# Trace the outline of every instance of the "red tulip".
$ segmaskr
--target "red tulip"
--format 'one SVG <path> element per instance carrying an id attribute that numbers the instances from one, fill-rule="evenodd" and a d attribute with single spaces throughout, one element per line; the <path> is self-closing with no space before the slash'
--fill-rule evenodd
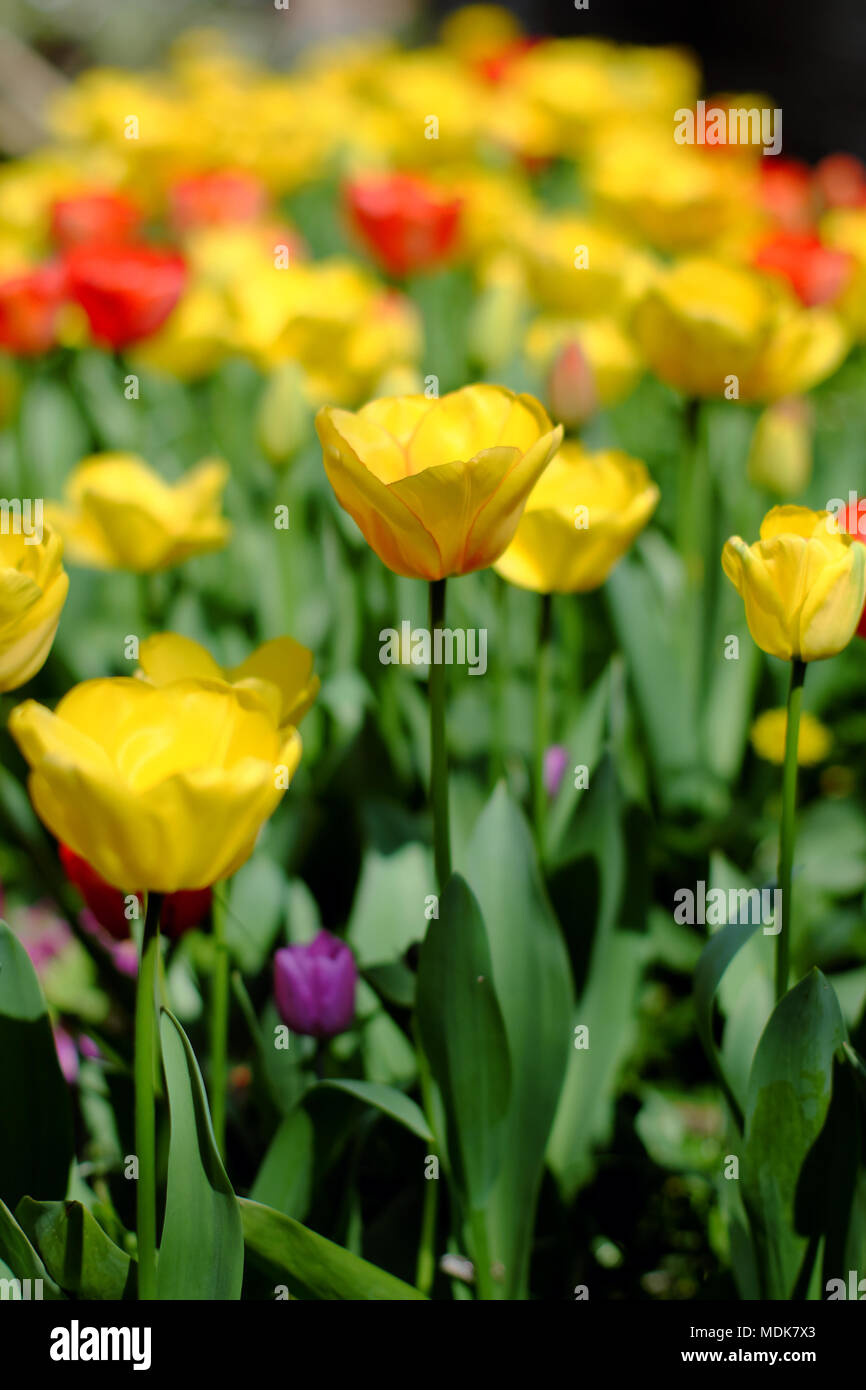
<path id="1" fill-rule="evenodd" d="M 825 246 L 815 233 L 786 231 L 775 235 L 761 246 L 754 258 L 756 268 L 781 275 L 789 282 L 802 302 L 809 307 L 833 301 L 843 288 L 851 272 L 851 259 L 847 253 Z"/>
<path id="2" fill-rule="evenodd" d="M 65 278 L 62 267 L 56 263 L 49 263 L 26 272 L 0 280 L 0 346 L 22 356 L 34 356 L 44 353 L 55 345 L 57 316 L 65 298 Z"/>
<path id="3" fill-rule="evenodd" d="M 87 861 L 65 844 L 59 844 L 59 854 L 68 879 L 77 888 L 85 903 L 101 926 L 117 941 L 124 941 L 130 936 L 131 924 L 126 915 L 126 897 L 121 891 L 106 883 Z M 186 890 L 166 895 L 162 906 L 161 927 L 165 934 L 175 939 L 204 920 L 210 909 L 212 889 L 207 888 L 199 890 Z"/>
<path id="4" fill-rule="evenodd" d="M 187 273 L 185 261 L 179 254 L 140 244 L 88 243 L 72 247 L 64 257 L 70 295 L 84 309 L 95 337 L 115 350 L 152 335 L 161 327 L 176 305 L 184 289 Z"/>
<path id="5" fill-rule="evenodd" d="M 554 360 L 547 383 L 547 398 L 554 419 L 561 422 L 569 429 L 585 423 L 597 410 L 599 404 L 595 378 L 587 357 L 577 341 L 571 339 L 563 347 Z"/>
<path id="6" fill-rule="evenodd" d="M 791 230 L 804 230 L 813 224 L 816 208 L 816 197 L 812 170 L 802 162 L 775 157 L 761 159 L 759 166 L 761 179 L 760 198 L 764 208 L 780 225 Z"/>
<path id="7" fill-rule="evenodd" d="M 862 543 L 866 545 L 866 503 L 859 501 L 850 503 L 839 515 L 839 522 L 841 530 L 853 536 Z M 857 628 L 857 632 L 861 637 L 866 638 L 866 604 L 863 609 Z"/>
<path id="8" fill-rule="evenodd" d="M 137 233 L 141 220 L 141 211 L 134 202 L 120 193 L 92 191 L 57 200 L 51 206 L 51 232 L 54 240 L 63 250 L 87 242 L 113 243 L 129 241 Z"/>
<path id="9" fill-rule="evenodd" d="M 825 157 L 818 165 L 815 174 L 815 181 L 824 203 L 830 207 L 860 207 L 866 205 L 866 169 L 859 159 L 854 156 L 840 153 Z"/>
<path id="10" fill-rule="evenodd" d="M 477 73 L 483 80 L 491 85 L 499 85 L 508 80 L 514 73 L 522 58 L 541 42 L 538 38 L 523 36 L 509 40 L 500 46 L 476 59 L 474 65 Z"/>
<path id="11" fill-rule="evenodd" d="M 224 170 L 205 172 L 179 180 L 170 191 L 171 222 L 177 230 L 184 232 L 196 227 L 256 221 L 265 211 L 268 201 L 267 191 L 262 183 L 254 176 L 244 171 Z"/>
<path id="12" fill-rule="evenodd" d="M 349 183 L 346 189 L 346 200 L 353 225 L 376 260 L 390 275 L 401 276 L 413 271 L 429 269 L 446 260 L 454 245 L 458 230 L 461 200 L 449 197 L 423 181 L 410 175 L 396 173 L 368 176 Z"/>

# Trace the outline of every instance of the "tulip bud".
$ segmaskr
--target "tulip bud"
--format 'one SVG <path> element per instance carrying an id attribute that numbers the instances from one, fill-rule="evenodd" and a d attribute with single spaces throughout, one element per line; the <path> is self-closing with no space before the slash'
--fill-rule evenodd
<path id="1" fill-rule="evenodd" d="M 598 409 L 598 398 L 595 380 L 587 357 L 577 341 L 573 340 L 565 344 L 555 360 L 548 380 L 547 395 L 552 416 L 569 428 L 574 428 L 586 422 Z"/>
<path id="2" fill-rule="evenodd" d="M 310 432 L 311 410 L 305 387 L 303 369 L 295 361 L 288 361 L 279 365 L 270 376 L 260 400 L 256 424 L 257 439 L 263 452 L 273 466 L 279 468 L 287 466 L 306 440 Z"/>
<path id="3" fill-rule="evenodd" d="M 357 970 L 352 950 L 336 937 L 322 929 L 312 943 L 281 948 L 274 956 L 274 990 L 277 1007 L 283 1022 L 294 1032 L 325 1040 L 347 1030 L 354 1020 Z"/>
<path id="4" fill-rule="evenodd" d="M 749 480 L 756 486 L 783 497 L 795 496 L 803 492 L 809 481 L 812 469 L 813 413 L 806 398 L 792 397 L 778 401 L 763 411 L 756 425 L 749 453 L 747 469 Z"/>
<path id="5" fill-rule="evenodd" d="M 545 789 L 549 798 L 554 799 L 557 795 L 570 760 L 569 750 L 561 745 L 551 745 L 545 750 L 544 761 L 544 779 Z"/>

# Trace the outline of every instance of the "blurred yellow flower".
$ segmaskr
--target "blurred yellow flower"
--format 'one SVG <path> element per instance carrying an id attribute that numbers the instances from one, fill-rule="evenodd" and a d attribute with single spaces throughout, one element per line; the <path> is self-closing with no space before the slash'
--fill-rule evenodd
<path id="1" fill-rule="evenodd" d="M 726 541 L 722 556 L 723 570 L 744 600 L 748 626 L 753 639 L 762 650 L 783 660 L 813 661 L 828 658 L 840 652 L 851 640 L 862 612 L 866 595 L 866 547 L 840 531 L 832 513 L 794 506 L 778 506 L 769 511 L 761 524 L 759 541 L 750 546 L 737 535 Z"/>
<path id="2" fill-rule="evenodd" d="M 837 250 L 846 252 L 852 257 L 853 267 L 850 278 L 835 306 L 850 328 L 853 335 L 859 343 L 866 340 L 866 207 L 833 209 L 825 215 L 820 226 L 820 235 L 824 244 Z"/>
<path id="3" fill-rule="evenodd" d="M 571 212 L 548 215 L 520 228 L 518 245 L 526 261 L 531 288 L 542 306 L 558 315 L 590 318 L 595 316 L 616 317 L 633 304 L 651 278 L 653 263 L 620 235 L 602 224 Z"/>
<path id="4" fill-rule="evenodd" d="M 144 460 L 132 454 L 106 453 L 88 457 L 76 466 L 65 485 L 66 505 L 54 504 L 45 509 L 65 541 L 70 559 L 87 567 L 147 573 L 175 566 L 193 556 L 222 548 L 227 543 L 231 528 L 220 512 L 221 496 L 229 474 L 226 463 L 215 459 L 204 460 L 175 484 L 166 483 Z"/>
<path id="5" fill-rule="evenodd" d="M 586 178 L 597 210 L 661 250 L 704 250 L 745 223 L 758 220 L 756 172 L 741 160 L 731 160 L 706 147 L 674 144 L 671 125 L 667 123 L 660 128 L 636 131 L 632 124 L 610 131 L 593 150 Z"/>
<path id="6" fill-rule="evenodd" d="M 839 319 L 828 310 L 803 308 L 781 282 L 708 258 L 690 258 L 658 272 L 634 310 L 633 327 L 637 343 L 651 369 L 668 384 L 690 396 L 769 401 L 808 390 L 836 370 L 848 348 L 848 337 Z"/>
<path id="7" fill-rule="evenodd" d="M 28 787 L 35 809 L 52 834 L 86 860 L 110 884 L 125 891 L 171 892 L 205 887 L 233 873 L 251 855 L 260 826 L 273 813 L 298 764 L 302 746 L 296 729 L 280 731 L 256 692 L 214 682 L 187 680 L 159 688 L 132 677 L 86 681 L 68 693 L 53 712 L 31 700 L 14 708 L 8 726 L 31 770 Z"/>
<path id="8" fill-rule="evenodd" d="M 782 766 L 784 761 L 787 726 L 787 711 L 784 707 L 763 712 L 753 723 L 750 733 L 751 743 L 757 755 L 763 759 Z M 811 766 L 821 762 L 828 756 L 832 743 L 831 733 L 817 718 L 808 712 L 802 710 L 799 723 L 797 760 L 800 765 Z"/>
<path id="9" fill-rule="evenodd" d="M 615 449 L 591 454 L 576 442 L 565 442 L 530 495 L 513 540 L 493 567 L 501 576 L 516 585 L 542 593 L 581 593 L 599 587 L 653 514 L 660 495 L 643 462 Z"/>
<path id="10" fill-rule="evenodd" d="M 230 668 L 221 668 L 205 648 L 193 640 L 171 631 L 151 635 L 140 644 L 139 661 L 142 674 L 152 684 L 161 687 L 180 680 L 224 681 L 237 688 L 245 688 L 259 693 L 281 729 L 298 725 L 312 706 L 320 688 L 320 679 L 313 671 L 313 653 L 291 637 L 285 636 L 264 643 L 240 664 Z"/>
<path id="11" fill-rule="evenodd" d="M 562 440 L 561 427 L 555 429 L 538 400 L 485 383 L 464 388 L 437 399 L 415 396 L 374 400 L 356 413 L 330 408 L 321 409 L 316 420 L 326 471 L 339 503 L 351 515 L 380 559 L 398 574 L 432 580 L 484 568 L 497 559 L 512 538 L 527 497 Z"/>
<path id="12" fill-rule="evenodd" d="M 642 121 L 657 117 L 671 121 L 671 141 L 673 132 L 672 114 L 676 109 L 692 105 L 698 94 L 699 71 L 693 59 L 682 50 L 621 45 L 592 38 L 552 40 L 540 44 L 524 58 L 514 79 L 522 92 L 536 101 L 541 111 L 555 123 L 559 153 L 574 156 L 583 155 L 610 124 L 627 120 L 636 138 Z"/>
<path id="13" fill-rule="evenodd" d="M 283 360 L 296 361 L 304 368 L 311 399 L 353 404 L 366 395 L 386 370 L 397 365 L 411 365 L 421 353 L 421 324 L 416 308 L 406 296 L 383 288 L 374 277 L 348 261 L 336 260 L 290 265 L 283 269 L 258 265 L 232 283 L 229 300 L 235 323 L 234 346 L 267 370 Z"/>
<path id="14" fill-rule="evenodd" d="M 68 590 L 68 577 L 62 565 L 63 546 L 59 538 L 44 522 L 39 536 L 38 530 L 28 537 L 20 529 L 13 533 L 5 527 L 0 532 L 0 693 L 15 689 L 28 681 L 43 665 L 53 642 Z"/>

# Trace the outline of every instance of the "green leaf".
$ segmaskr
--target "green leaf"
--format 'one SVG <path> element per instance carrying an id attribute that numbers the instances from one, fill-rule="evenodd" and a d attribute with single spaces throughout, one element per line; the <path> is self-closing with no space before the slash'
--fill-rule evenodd
<path id="1" fill-rule="evenodd" d="M 37 1281 L 41 1281 L 40 1297 L 45 1300 L 59 1300 L 66 1297 L 48 1273 L 38 1253 L 8 1208 L 0 1201 L 0 1259 L 15 1279 L 31 1281 L 31 1286 Z"/>
<path id="2" fill-rule="evenodd" d="M 758 929 L 760 922 L 729 922 L 715 933 L 706 944 L 696 967 L 694 981 L 694 1000 L 698 1035 L 727 1099 L 738 1126 L 742 1129 L 742 1115 L 739 1105 L 727 1080 L 714 1042 L 712 1021 L 714 999 L 721 980 L 733 958 Z"/>
<path id="3" fill-rule="evenodd" d="M 287 901 L 287 883 L 279 867 L 264 854 L 256 854 L 232 878 L 225 917 L 225 935 L 230 954 L 245 975 L 255 975 L 262 969 L 273 948 L 281 923 Z M 225 892 L 225 885 L 221 885 L 217 891 Z"/>
<path id="4" fill-rule="evenodd" d="M 287 1275 L 320 1300 L 395 1301 L 425 1300 L 418 1290 L 281 1213 L 247 1199 L 239 1199 L 246 1248 L 276 1274 Z"/>
<path id="5" fill-rule="evenodd" d="M 314 1138 L 313 1126 L 308 1114 L 299 1106 L 282 1120 L 268 1148 L 249 1195 L 251 1200 L 275 1209 L 298 1220 L 303 1220 L 308 1208 L 312 1189 Z"/>
<path id="6" fill-rule="evenodd" d="M 794 1229 L 796 1188 L 806 1157 L 824 1125 L 831 1099 L 833 1056 L 845 1041 L 844 1025 L 836 996 L 822 973 L 814 969 L 778 1003 L 759 1041 L 749 1081 L 742 1171 L 743 1195 L 760 1251 L 765 1298 L 790 1299 L 807 1243 Z"/>
<path id="7" fill-rule="evenodd" d="M 322 1082 L 320 1086 L 341 1090 L 363 1102 L 376 1108 L 403 1125 L 411 1132 L 427 1142 L 433 1142 L 433 1137 L 422 1110 L 412 1099 L 396 1088 L 366 1081 L 346 1079 L 333 1079 Z"/>
<path id="8" fill-rule="evenodd" d="M 593 1173 L 593 1149 L 606 1143 L 612 1129 L 617 1076 L 637 1034 L 637 990 L 650 948 L 649 937 L 616 929 L 625 888 L 626 860 L 622 801 L 611 757 L 606 756 L 594 775 L 590 789 L 573 822 L 568 842 L 571 860 L 594 859 L 600 882 L 596 923 L 590 921 L 578 900 L 571 931 L 592 936 L 592 948 L 582 995 L 569 1020 L 565 1049 L 568 1066 L 546 1154 L 564 1197 L 569 1201 Z M 576 1035 L 575 1028 L 588 1030 Z"/>
<path id="9" fill-rule="evenodd" d="M 427 925 L 424 912 L 426 896 L 435 892 L 429 852 L 411 842 L 392 854 L 385 856 L 369 849 L 364 857 L 361 875 L 348 924 L 347 939 L 354 951 L 360 968 L 397 961 L 412 944 L 423 939 Z"/>
<path id="10" fill-rule="evenodd" d="M 159 1299 L 226 1300 L 240 1298 L 243 1273 L 243 1238 L 237 1202 L 216 1147 L 203 1082 L 193 1050 L 179 1022 L 165 1009 L 159 1022 L 171 1124 L 165 1218 L 159 1254 L 157 1289 Z"/>
<path id="11" fill-rule="evenodd" d="M 16 1213 L 20 1225 L 37 1249 L 50 1275 L 63 1290 L 82 1299 L 115 1301 L 135 1297 L 136 1269 L 134 1261 L 113 1242 L 87 1209 L 79 1201 L 57 1202 L 37 1202 L 25 1197 L 19 1204 Z"/>
<path id="12" fill-rule="evenodd" d="M 63 1196 L 66 1192 L 73 1149 L 69 1091 L 59 1066 L 51 1028 L 42 991 L 26 950 L 6 924 L 0 921 L 0 1123 L 5 1138 L 0 1147 L 0 1199 L 12 1210 L 24 1195 Z"/>
<path id="13" fill-rule="evenodd" d="M 506 1277 L 496 1288 L 507 1299 L 525 1294 L 537 1196 L 543 1170 L 545 1152 L 568 1059 L 573 997 L 569 961 L 559 925 L 547 899 L 527 822 L 503 785 L 498 786 L 478 820 L 466 852 L 467 878 L 477 897 L 486 926 L 495 987 L 504 1022 L 511 1065 L 511 1095 L 504 1136 L 502 1165 L 487 1203 L 488 1233 L 492 1261 L 503 1264 Z"/>
<path id="14" fill-rule="evenodd" d="M 459 1187 L 470 1211 L 483 1208 L 504 1155 L 505 1125 L 510 1089 L 509 1045 L 495 989 L 490 952 L 484 924 L 477 901 L 460 875 L 453 875 L 439 901 L 439 918 L 431 921 L 420 955 L 417 994 L 417 1019 L 431 1071 L 440 1088 L 446 1115 L 448 1155 Z"/>

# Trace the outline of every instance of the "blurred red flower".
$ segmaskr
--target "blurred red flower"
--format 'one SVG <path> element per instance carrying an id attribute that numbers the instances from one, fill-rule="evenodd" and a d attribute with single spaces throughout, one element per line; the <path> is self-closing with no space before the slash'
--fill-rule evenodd
<path id="1" fill-rule="evenodd" d="M 68 846 L 60 843 L 59 855 L 68 879 L 78 890 L 87 906 L 100 925 L 117 941 L 125 941 L 130 935 L 131 923 L 126 914 L 126 897 L 121 891 L 106 883 L 85 859 L 77 854 Z M 166 895 L 162 907 L 161 930 L 174 939 L 202 922 L 210 910 L 212 889 L 207 888 L 199 890 L 186 890 Z"/>
<path id="2" fill-rule="evenodd" d="M 803 304 L 811 307 L 833 301 L 844 287 L 853 267 L 848 253 L 825 246 L 814 232 L 782 231 L 771 237 L 760 246 L 754 258 L 754 264 L 759 269 L 780 275 L 788 281 Z"/>
<path id="3" fill-rule="evenodd" d="M 346 186 L 345 195 L 352 224 L 370 252 L 384 270 L 395 276 L 402 276 L 413 271 L 430 269 L 444 262 L 454 247 L 459 225 L 461 200 L 449 196 L 415 176 L 399 173 L 370 175 L 353 181 Z"/>
<path id="4" fill-rule="evenodd" d="M 27 356 L 42 354 L 54 346 L 56 339 L 56 324 L 58 313 L 64 301 L 66 290 L 63 268 L 59 263 L 51 262 L 29 271 L 0 280 L 0 345 L 18 355 Z"/>
<path id="5" fill-rule="evenodd" d="M 65 252 L 64 261 L 70 296 L 80 304 L 88 318 L 94 337 L 115 349 L 152 335 L 160 328 L 177 304 L 186 283 L 187 271 L 183 257 L 176 253 L 141 244 L 101 243 L 78 244 Z"/>
<path id="6" fill-rule="evenodd" d="M 813 171 L 803 162 L 775 157 L 765 157 L 760 162 L 760 200 L 766 212 L 782 226 L 790 230 L 803 230 L 813 225 L 816 209 L 816 201 Z"/>
<path id="7" fill-rule="evenodd" d="M 63 249 L 88 242 L 98 241 L 104 243 L 125 242 L 135 237 L 141 222 L 141 212 L 137 205 L 122 193 L 91 191 L 56 200 L 51 206 L 51 233 L 55 242 Z"/>
<path id="8" fill-rule="evenodd" d="M 827 207 L 858 207 L 866 205 L 866 169 L 860 160 L 851 155 L 840 153 L 825 157 L 818 165 L 815 172 L 815 181 L 823 202 Z"/>
<path id="9" fill-rule="evenodd" d="M 173 226 L 181 233 L 200 226 L 240 223 L 254 221 L 264 213 L 268 203 L 267 189 L 254 175 L 241 170 L 205 171 L 182 179 L 170 189 L 170 215 Z"/>

